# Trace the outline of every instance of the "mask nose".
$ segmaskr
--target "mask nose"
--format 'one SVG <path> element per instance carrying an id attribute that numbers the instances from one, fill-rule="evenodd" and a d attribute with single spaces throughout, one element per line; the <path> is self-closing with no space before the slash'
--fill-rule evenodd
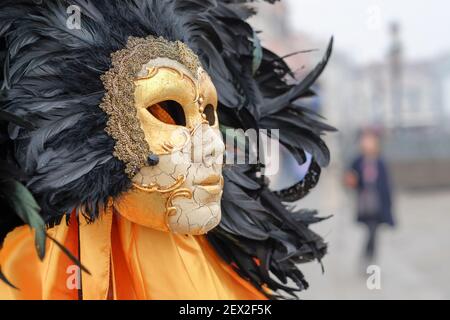
<path id="1" fill-rule="evenodd" d="M 196 129 L 193 134 L 192 145 L 192 159 L 193 163 L 203 163 L 206 167 L 210 167 L 214 164 L 223 164 L 223 157 L 225 150 L 225 146 L 223 142 L 222 136 L 218 130 L 213 130 L 208 123 L 201 123 Z"/>

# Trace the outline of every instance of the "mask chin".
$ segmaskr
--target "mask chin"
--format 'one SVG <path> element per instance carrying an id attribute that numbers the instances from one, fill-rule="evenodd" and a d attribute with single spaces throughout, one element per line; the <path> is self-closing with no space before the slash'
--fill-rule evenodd
<path id="1" fill-rule="evenodd" d="M 189 203 L 182 203 L 186 201 L 181 199 L 177 206 L 184 206 L 184 210 L 177 210 L 176 214 L 169 218 L 169 225 L 171 232 L 182 234 L 199 235 L 205 234 L 215 228 L 220 223 L 221 213 L 220 202 L 214 203 L 210 203 L 207 205 L 190 209 Z"/>
<path id="2" fill-rule="evenodd" d="M 114 201 L 114 209 L 122 216 L 134 223 L 163 232 L 170 232 L 182 234 L 197 235 L 201 235 L 206 233 L 216 227 L 220 222 L 221 216 L 220 199 L 221 193 L 215 200 L 200 206 L 189 196 L 189 192 L 183 196 L 173 200 L 174 194 L 164 195 L 154 192 L 149 192 L 138 188 L 134 188 Z M 172 201 L 172 205 L 167 208 L 167 203 Z M 194 193 L 198 192 L 195 187 L 194 188 Z M 178 192 L 187 192 L 182 190 Z"/>

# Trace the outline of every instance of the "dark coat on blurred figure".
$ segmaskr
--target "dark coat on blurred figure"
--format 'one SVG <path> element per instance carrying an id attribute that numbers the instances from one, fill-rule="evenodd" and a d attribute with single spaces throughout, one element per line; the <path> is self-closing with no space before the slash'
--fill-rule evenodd
<path id="1" fill-rule="evenodd" d="M 379 197 L 379 204 L 380 208 L 378 213 L 375 215 L 370 217 L 366 215 L 358 208 L 357 217 L 357 222 L 368 224 L 370 223 L 387 224 L 391 226 L 395 226 L 395 223 L 392 212 L 392 194 L 388 170 L 385 162 L 381 157 L 376 160 L 378 174 L 375 185 L 376 190 Z M 363 175 L 363 157 L 359 156 L 353 163 L 351 169 L 357 176 L 357 185 L 356 187 L 358 199 L 360 199 L 363 190 L 365 189 Z"/>

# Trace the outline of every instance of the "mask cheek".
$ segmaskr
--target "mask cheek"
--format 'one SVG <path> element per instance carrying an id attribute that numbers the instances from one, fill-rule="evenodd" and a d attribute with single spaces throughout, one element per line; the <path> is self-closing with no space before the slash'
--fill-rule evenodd
<path id="1" fill-rule="evenodd" d="M 164 198 L 160 194 L 154 193 L 149 193 L 142 191 L 133 189 L 114 200 L 114 208 L 120 215 L 132 222 L 155 230 L 166 232 L 171 232 L 164 217 L 166 211 Z"/>
<path id="2" fill-rule="evenodd" d="M 158 186 L 158 190 L 167 190 L 176 184 L 177 179 L 184 176 L 183 183 L 168 192 L 144 192 L 136 188 L 128 194 L 123 197 L 124 199 L 118 202 L 117 208 L 120 213 L 131 221 L 157 230 L 184 234 L 199 235 L 204 234 L 220 224 L 221 214 L 220 201 L 223 190 L 223 185 L 199 186 L 196 180 L 202 180 L 214 173 L 219 175 L 221 170 L 212 171 L 202 165 L 193 164 L 190 157 L 191 153 L 191 145 L 189 141 L 182 148 L 167 155 L 161 155 L 158 165 L 151 167 L 143 167 L 132 181 L 138 186 L 144 187 Z"/>
<path id="3" fill-rule="evenodd" d="M 134 187 L 128 192 L 115 199 L 114 204 L 115 208 L 122 216 L 135 223 L 147 227 L 161 231 L 170 232 L 168 221 L 168 215 L 171 211 L 169 199 L 174 192 L 184 187 L 183 173 L 187 172 L 189 165 L 188 163 L 182 163 L 175 165 L 172 161 L 171 155 L 162 155 L 159 164 L 155 166 L 142 168 L 139 173 L 135 175 L 133 179 Z M 183 196 L 191 197 L 190 192 L 184 192 Z"/>

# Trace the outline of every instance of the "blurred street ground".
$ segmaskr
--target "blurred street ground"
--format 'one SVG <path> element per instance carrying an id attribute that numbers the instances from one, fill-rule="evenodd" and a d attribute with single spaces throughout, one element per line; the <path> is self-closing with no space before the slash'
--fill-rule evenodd
<path id="1" fill-rule="evenodd" d="M 324 258 L 325 274 L 322 273 L 319 263 L 302 264 L 301 268 L 310 284 L 310 289 L 300 294 L 300 299 L 450 299 L 449 267 L 450 263 L 450 190 L 443 189 L 420 191 L 409 191 L 395 190 L 395 211 L 399 226 L 395 229 L 383 227 L 379 234 L 379 252 L 376 264 L 381 267 L 381 290 L 368 290 L 366 283 L 368 276 L 361 260 L 362 246 L 364 241 L 363 226 L 355 224 L 352 194 L 341 185 L 341 172 L 335 168 L 325 169 L 318 187 L 306 198 L 300 201 L 301 207 L 318 209 L 321 215 L 334 214 L 332 218 L 313 227 L 329 244 L 329 254 Z"/>

